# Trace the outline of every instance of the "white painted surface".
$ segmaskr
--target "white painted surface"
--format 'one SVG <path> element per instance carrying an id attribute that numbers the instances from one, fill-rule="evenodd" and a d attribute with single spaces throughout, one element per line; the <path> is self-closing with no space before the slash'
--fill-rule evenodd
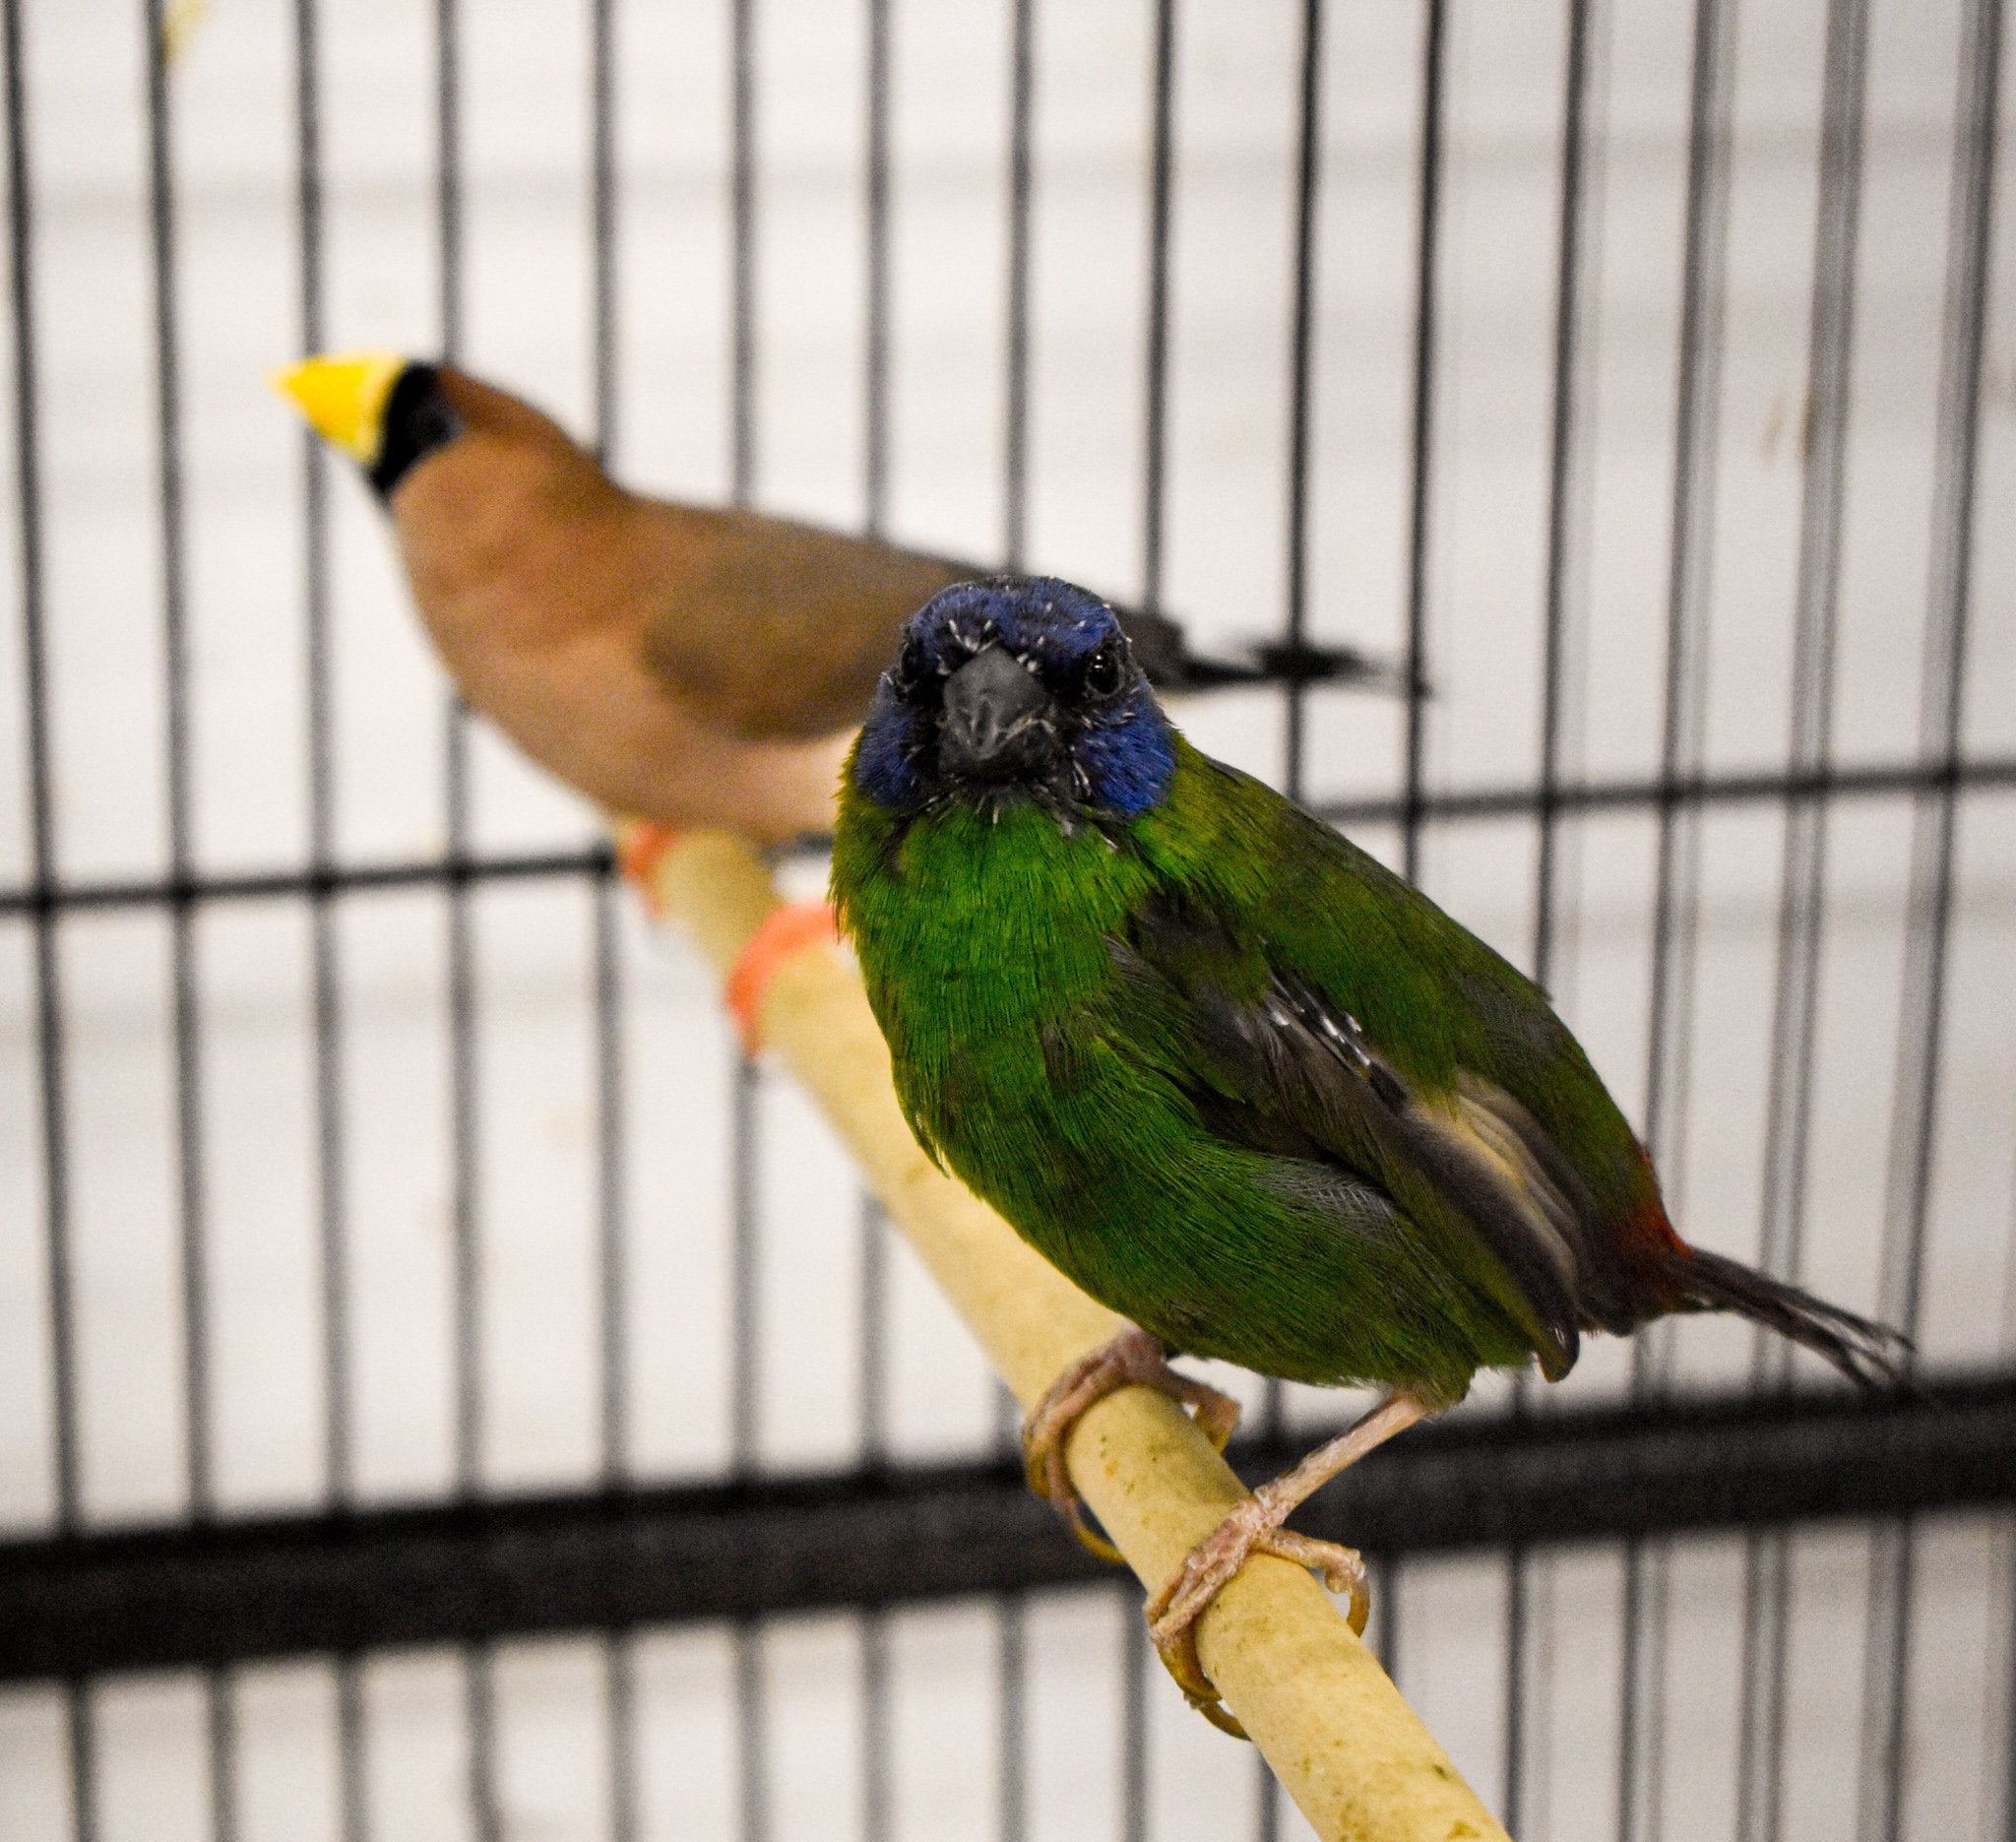
<path id="1" fill-rule="evenodd" d="M 57 872 L 66 881 L 158 876 L 165 864 L 161 572 L 140 40 L 136 8 L 32 5 L 26 22 Z M 172 73 L 196 867 L 208 874 L 288 868 L 307 844 L 300 439 L 261 379 L 298 347 L 291 43 L 285 9 L 216 0 Z M 1426 746 L 1432 788 L 1508 786 L 1534 773 L 1538 744 L 1563 6 L 1451 6 L 1427 635 L 1436 696 Z M 1166 595 L 1204 636 L 1228 644 L 1282 618 L 1297 15 L 1285 1 L 1186 0 L 1177 60 Z M 1657 770 L 1690 26 L 1681 8 L 1600 7 L 1571 526 L 1567 776 L 1642 780 Z M 472 900 L 478 1003 L 483 1472 L 499 1488 L 569 1488 L 599 1466 L 593 1341 L 596 1146 L 588 899 L 571 884 L 489 889 Z M 306 918 L 284 902 L 207 909 L 195 927 L 215 1397 L 215 1486 L 226 1510 L 311 1505 L 326 1490 Z M 1039 5 L 1027 561 L 1124 594 L 1139 586 L 1151 7 Z M 1873 8 L 1834 742 L 1843 760 L 1894 763 L 1918 749 L 1960 7 L 1881 0 Z M 1701 761 L 1768 773 L 1785 762 L 1800 492 L 1822 8 L 1759 2 L 1740 9 Z M 78 916 L 60 928 L 85 1510 L 92 1523 L 161 1517 L 184 1502 L 168 930 L 150 913 Z M 1004 6 L 895 5 L 889 522 L 897 536 L 987 560 L 1001 554 L 1008 21 Z M 358 1493 L 425 1497 L 454 1476 L 444 904 L 432 894 L 358 895 L 337 905 Z M 1328 8 L 1312 485 L 1310 628 L 1391 652 L 1404 636 L 1420 11 L 1361 0 Z M 864 97 L 861 7 L 837 0 L 758 5 L 755 497 L 844 525 L 861 518 Z M 704 497 L 729 480 L 725 7 L 617 5 L 617 465 L 632 480 Z M 727 1040 L 699 966 L 624 913 L 630 1469 L 648 1479 L 717 1472 L 728 1459 Z M 588 21 L 584 5 L 463 7 L 464 357 L 586 432 L 591 408 Z M 1934 1365 L 2007 1357 L 2016 991 L 2016 794 L 1965 798 L 1922 1344 Z M 1845 804 L 1830 835 L 1805 1275 L 1842 1302 L 1876 1302 L 1888 1182 L 1912 827 L 1906 802 Z M 430 10 L 413 0 L 321 8 L 327 343 L 427 349 L 439 342 Z M 1770 805 L 1718 808 L 1699 824 L 1700 881 L 1684 1144 L 1668 1166 L 1688 1232 L 1738 1255 L 1755 1247 L 1783 835 Z M 857 1441 L 857 1210 L 842 1161 L 796 1097 L 765 1082 L 762 1118 L 758 1457 L 772 1468 L 846 1466 Z M 402 598 L 374 506 L 353 478 L 333 473 L 335 844 L 346 862 L 425 857 L 443 844 L 444 689 Z M 2005 1527 L 1942 1522 L 1923 1532 L 1906 1798 L 1911 1834 L 1972 1836 L 1996 1819 L 2006 1757 L 2010 1555 Z M 27 923 L 0 918 L 0 1524 L 45 1527 L 54 1511 L 33 968 Z M 1535 1562 L 1526 1835 L 1612 1833 L 1621 1562 L 1607 1551 Z M 894 1833 L 906 1839 L 993 1834 L 997 1618 L 983 1607 L 909 1612 L 891 1621 Z M 1653 825 L 1634 812 L 1564 823 L 1554 985 L 1628 1111 L 1643 1117 Z M 1118 1648 L 1132 1627 L 1109 1594 L 1032 1603 L 1027 1775 L 1031 1837 L 1115 1832 Z M 1788 1837 L 1841 1834 L 1853 1819 L 1868 1543 L 1859 1530 L 1796 1537 Z M 1672 1558 L 1663 1746 L 1653 1769 L 1669 1836 L 1732 1835 L 1740 1547 L 1693 1543 Z M 494 1669 L 504 1833 L 553 1841 L 603 1834 L 599 1653 L 584 1643 L 503 1646 Z M 763 1639 L 776 1836 L 857 1832 L 857 1632 L 846 1619 L 778 1627 Z M 2016 260 L 2006 226 L 1994 246 L 1967 716 L 1970 748 L 2016 750 Z M 652 1836 L 735 1833 L 730 1640 L 717 1631 L 638 1641 L 642 1813 Z M 1398 1594 L 1405 1683 L 1474 1776 L 1501 1776 L 1504 1567 L 1495 1558 L 1409 1568 Z M 364 1672 L 367 1799 L 379 1842 L 467 1834 L 463 1664 L 450 1654 L 374 1659 Z M 121 1683 L 99 1691 L 94 1725 L 108 1839 L 203 1834 L 203 1697 L 193 1679 Z M 234 1689 L 245 1837 L 334 1835 L 336 1689 L 320 1665 L 246 1672 Z M 993 1392 L 963 1335 L 901 1249 L 891 1252 L 891 1446 L 900 1457 L 971 1453 L 994 1436 Z M 1203 1730 L 1150 1671 L 1153 1834 L 1235 1833 L 1252 1818 L 1250 1755 Z M 1516 959 L 1535 918 L 1533 826 L 1523 819 L 1433 830 L 1426 886 Z M 30 872 L 14 455 L 0 455 L 0 887 Z M 484 733 L 473 741 L 475 843 L 484 850 L 564 851 L 592 837 L 591 815 Z M 65 1832 L 60 1709 L 42 1691 L 0 1694 L 0 1828 L 27 1842 Z M 1403 758 L 1391 705 L 1323 692 L 1315 698 L 1305 789 L 1316 799 L 1390 795 Z M 1276 708 L 1227 696 L 1186 720 L 1204 745 L 1278 776 Z M 1690 1323 L 1671 1339 L 1674 1372 L 1729 1383 L 1750 1361 L 1747 1332 Z M 1603 1344 L 1568 1386 L 1585 1397 L 1625 1384 L 1627 1352 Z M 1324 1423 L 1346 1404 L 1298 1390 L 1297 1421 Z"/>

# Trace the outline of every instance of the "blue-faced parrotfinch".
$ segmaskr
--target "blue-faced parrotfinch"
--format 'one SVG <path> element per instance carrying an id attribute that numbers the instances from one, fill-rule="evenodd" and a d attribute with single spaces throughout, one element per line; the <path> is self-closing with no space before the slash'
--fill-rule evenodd
<path id="1" fill-rule="evenodd" d="M 1193 1402 L 1221 1439 L 1230 1417 L 1165 1360 L 1184 1352 L 1305 1383 L 1377 1383 L 1385 1397 L 1360 1423 L 1241 1503 L 1149 1604 L 1155 1641 L 1193 1700 L 1222 1717 L 1196 1659 L 1193 1620 L 1254 1550 L 1315 1565 L 1364 1613 L 1357 1556 L 1286 1531 L 1285 1518 L 1317 1486 L 1408 1424 L 1460 1402 L 1480 1367 L 1568 1372 L 1585 1330 L 1622 1334 L 1668 1313 L 1732 1309 L 1792 1338 L 1863 1382 L 1898 1376 L 1907 1349 L 1895 1333 L 1677 1237 L 1641 1144 L 1541 989 L 1420 893 L 1292 801 L 1191 747 L 1168 722 L 1110 609 L 1060 580 L 999 580 L 948 588 L 912 619 L 846 769 L 832 888 L 891 1050 L 898 1094 L 919 1139 L 1072 1281 L 1138 1326 L 1062 1377 L 1024 1431 L 1033 1482 L 1078 1521 L 1060 1453 L 1071 1420 L 1104 1391 L 1139 1380 Z"/>
<path id="2" fill-rule="evenodd" d="M 743 509 L 675 503 L 625 490 L 548 416 L 521 399 L 451 366 L 369 352 L 305 359 L 275 380 L 318 432 L 358 464 L 385 505 L 424 626 L 466 700 L 500 726 L 531 757 L 606 808 L 674 826 L 722 826 L 765 842 L 830 829 L 840 765 L 906 617 L 935 592 L 982 572 L 969 565 Z M 1351 650 L 1288 649 L 1225 663 L 1196 656 L 1171 620 L 1129 615 L 1137 652 L 1159 682 L 1182 690 L 1284 676 L 1343 683 L 1390 684 L 1392 673 Z"/>

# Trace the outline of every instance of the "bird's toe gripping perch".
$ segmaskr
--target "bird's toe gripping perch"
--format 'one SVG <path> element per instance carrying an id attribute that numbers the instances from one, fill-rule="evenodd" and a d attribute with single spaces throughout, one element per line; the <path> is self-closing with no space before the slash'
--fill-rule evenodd
<path id="1" fill-rule="evenodd" d="M 1030 1490 L 1055 1506 L 1082 1544 L 1101 1557 L 1124 1565 L 1124 1556 L 1086 1521 L 1082 1498 L 1069 1477 L 1064 1446 L 1074 1423 L 1095 1403 L 1128 1384 L 1148 1386 L 1191 1410 L 1197 1425 L 1222 1451 L 1240 1418 L 1238 1404 L 1227 1395 L 1170 1367 L 1165 1346 L 1147 1331 L 1131 1326 L 1072 1364 L 1055 1381 L 1026 1419 L 1021 1436 Z"/>
<path id="2" fill-rule="evenodd" d="M 1193 1706 L 1218 1728 L 1239 1739 L 1247 1738 L 1244 1729 L 1224 1706 L 1219 1691 L 1204 1671 L 1197 1652 L 1196 1621 L 1217 1594 L 1256 1553 L 1273 1556 L 1315 1571 L 1333 1594 L 1349 1597 L 1349 1620 L 1354 1633 L 1362 1635 L 1369 1612 L 1365 1565 L 1357 1551 L 1289 1531 L 1280 1525 L 1293 1504 L 1280 1500 L 1271 1487 L 1266 1486 L 1231 1509 L 1211 1536 L 1193 1548 L 1180 1567 L 1148 1602 L 1146 1612 L 1150 1632 L 1166 1668 Z"/>
<path id="3" fill-rule="evenodd" d="M 1396 1389 L 1338 1436 L 1324 1443 L 1295 1466 L 1233 1506 L 1210 1535 L 1193 1547 L 1174 1575 L 1155 1594 L 1146 1608 L 1151 1633 L 1166 1666 L 1194 1705 L 1220 1728 L 1243 1736 L 1243 1730 L 1225 1709 L 1197 1655 L 1195 1625 L 1205 1609 L 1255 1553 L 1274 1556 L 1318 1572 L 1331 1592 L 1350 1597 L 1349 1622 L 1361 1636 L 1369 1613 L 1364 1564 L 1356 1551 L 1296 1534 L 1283 1527 L 1288 1515 L 1321 1485 L 1434 1409 L 1429 1400 Z"/>
<path id="4" fill-rule="evenodd" d="M 1299 1476 L 1265 1486 L 1233 1507 L 1213 1533 L 1197 1544 L 1145 1608 L 1152 1636 L 1166 1669 L 1194 1707 L 1223 1731 L 1242 1740 L 1248 1736 L 1228 1710 L 1198 1658 L 1195 1625 L 1205 1609 L 1254 1553 L 1271 1555 L 1317 1572 L 1332 1593 L 1349 1597 L 1351 1627 L 1361 1635 L 1369 1611 L 1364 1563 L 1355 1551 L 1290 1531 L 1281 1526 L 1311 1485 Z M 1222 1451 L 1239 1419 L 1239 1405 L 1228 1396 L 1171 1368 L 1164 1343 L 1139 1327 L 1130 1326 L 1076 1361 L 1059 1375 L 1026 1419 L 1022 1438 L 1026 1473 L 1032 1492 L 1052 1503 L 1084 1546 L 1102 1558 L 1125 1563 L 1118 1550 L 1090 1524 L 1066 1464 L 1065 1446 L 1073 1425 L 1094 1403 L 1129 1385 L 1149 1386 L 1186 1408 L 1214 1446 Z"/>

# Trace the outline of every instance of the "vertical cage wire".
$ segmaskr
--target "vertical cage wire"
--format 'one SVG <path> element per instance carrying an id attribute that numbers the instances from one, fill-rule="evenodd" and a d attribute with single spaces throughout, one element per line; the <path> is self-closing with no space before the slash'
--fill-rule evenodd
<path id="1" fill-rule="evenodd" d="M 1952 783 L 1961 756 L 1962 715 L 1970 623 L 1987 265 L 1991 244 L 2002 31 L 2001 0 L 1980 0 L 1968 13 L 1961 53 L 1938 411 L 1940 440 L 1934 489 L 1932 574 L 1926 599 L 1922 748 L 1942 773 L 1941 783 L 1919 796 L 1913 818 L 1911 913 L 1894 1106 L 1882 1289 L 1883 1309 L 1914 1339 L 1922 1330 L 1936 1112 L 1953 916 L 1957 804 Z M 1906 1739 L 1916 1578 L 1916 1527 L 1908 1517 L 1877 1535 L 1869 1596 L 1858 1823 L 1867 1842 L 1890 1842 L 1903 1833 Z"/>
<path id="2" fill-rule="evenodd" d="M 184 882 L 192 868 L 191 773 L 191 667 L 188 606 L 176 200 L 163 9 L 159 0 L 144 0 L 139 10 L 146 88 L 147 173 L 152 293 L 160 619 L 165 697 L 162 774 L 169 879 Z M 169 908 L 175 1221 L 182 1332 L 184 1481 L 191 1522 L 207 1522 L 216 1515 L 213 1359 L 208 1206 L 202 1102 L 205 1071 L 195 915 L 185 903 Z M 215 1668 L 205 1674 L 201 1696 L 207 1747 L 206 1776 L 213 1842 L 234 1842 L 237 1827 L 233 1681 L 229 1672 Z"/>
<path id="3" fill-rule="evenodd" d="M 28 133 L 22 0 L 4 0 L 0 15 L 4 35 L 14 375 L 20 598 L 29 785 L 29 871 L 36 889 L 52 887 L 57 877 L 55 811 L 45 616 L 44 522 L 35 278 L 34 202 Z M 40 1103 L 39 1139 L 51 1376 L 52 1450 L 56 1526 L 67 1534 L 82 1526 L 82 1503 L 70 1175 L 66 1137 L 68 1084 L 65 1048 L 65 1001 L 55 915 L 45 910 L 32 916 L 34 1035 Z M 90 1684 L 74 1676 L 61 1685 L 66 1783 L 73 1842 L 97 1842 L 97 1776 Z"/>
<path id="4" fill-rule="evenodd" d="M 1722 328 L 1722 259 L 1727 214 L 1731 27 L 1721 0 L 1696 0 L 1676 396 L 1658 815 L 1645 1137 L 1652 1156 L 1667 1172 L 1670 1196 L 1684 1135 L 1685 1078 L 1700 843 L 1698 815 L 1682 811 L 1674 794 L 1679 776 L 1698 761 L 1703 704 L 1699 683 L 1705 640 L 1705 578 L 1710 547 Z M 1632 1542 L 1625 1551 L 1622 1702 L 1619 1721 L 1618 1834 L 1626 1842 L 1658 1842 L 1664 1768 L 1666 1631 L 1669 1613 L 1668 1555 L 1663 1544 Z M 1649 1392 L 1661 1383 L 1666 1339 L 1658 1328 L 1634 1339 L 1631 1367 L 1634 1392 Z"/>
<path id="5" fill-rule="evenodd" d="M 1001 483 L 1003 567 L 1011 572 L 1023 567 L 1027 540 L 1031 349 L 1031 243 L 1033 231 L 1033 139 L 1036 102 L 1036 0 L 1010 0 L 1010 92 L 1008 116 L 1004 386 Z M 995 1842 L 1025 1842 L 1029 1825 L 1027 1777 L 1029 1608 L 1024 1593 L 1003 1593 L 996 1603 L 995 1693 L 997 1706 Z M 1015 1433 L 1015 1403 L 998 1381 L 995 1385 L 996 1445 L 1011 1450 Z"/>
<path id="6" fill-rule="evenodd" d="M 1857 232 L 1860 210 L 1867 15 L 1859 0 L 1846 0 L 1828 9 L 1822 136 L 1810 324 L 1810 421 L 1801 505 L 1790 734 L 1795 771 L 1824 776 L 1830 761 L 1850 393 Z M 1760 1265 L 1795 1282 L 1799 1277 L 1827 855 L 1826 806 L 1820 799 L 1787 799 L 1765 1143 Z M 1741 1737 L 1737 1770 L 1737 1826 L 1742 1842 L 1776 1842 L 1782 1827 L 1790 1575 L 1790 1544 L 1781 1533 L 1752 1538 L 1745 1553 Z M 1791 1351 L 1759 1331 L 1751 1367 L 1757 1386 L 1785 1385 L 1791 1374 Z"/>
<path id="7" fill-rule="evenodd" d="M 1577 365 L 1590 23 L 1589 0 L 1570 0 L 1565 38 L 1545 537 L 1544 562 L 1541 702 L 1536 822 L 1535 900 L 1531 976 L 1543 989 L 1550 988 L 1554 956 L 1559 775 L 1562 743 L 1569 528 L 1578 401 Z M 1531 1557 L 1516 1544 L 1507 1554 L 1503 1690 L 1503 1778 L 1499 1807 L 1508 1828 L 1519 1828 L 1526 1802 L 1528 1679 L 1531 1635 Z M 1515 1416 L 1528 1411 L 1532 1378 L 1523 1372 L 1516 1377 L 1507 1408 Z"/>

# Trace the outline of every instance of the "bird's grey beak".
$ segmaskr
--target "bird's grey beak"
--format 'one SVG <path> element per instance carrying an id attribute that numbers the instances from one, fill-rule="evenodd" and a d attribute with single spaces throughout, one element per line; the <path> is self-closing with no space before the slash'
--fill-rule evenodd
<path id="1" fill-rule="evenodd" d="M 1044 719 L 1052 701 L 1038 679 L 1001 645 L 987 647 L 950 674 L 944 689 L 940 764 L 950 772 L 1001 779 L 1026 772 L 1049 754 L 1055 739 Z"/>

